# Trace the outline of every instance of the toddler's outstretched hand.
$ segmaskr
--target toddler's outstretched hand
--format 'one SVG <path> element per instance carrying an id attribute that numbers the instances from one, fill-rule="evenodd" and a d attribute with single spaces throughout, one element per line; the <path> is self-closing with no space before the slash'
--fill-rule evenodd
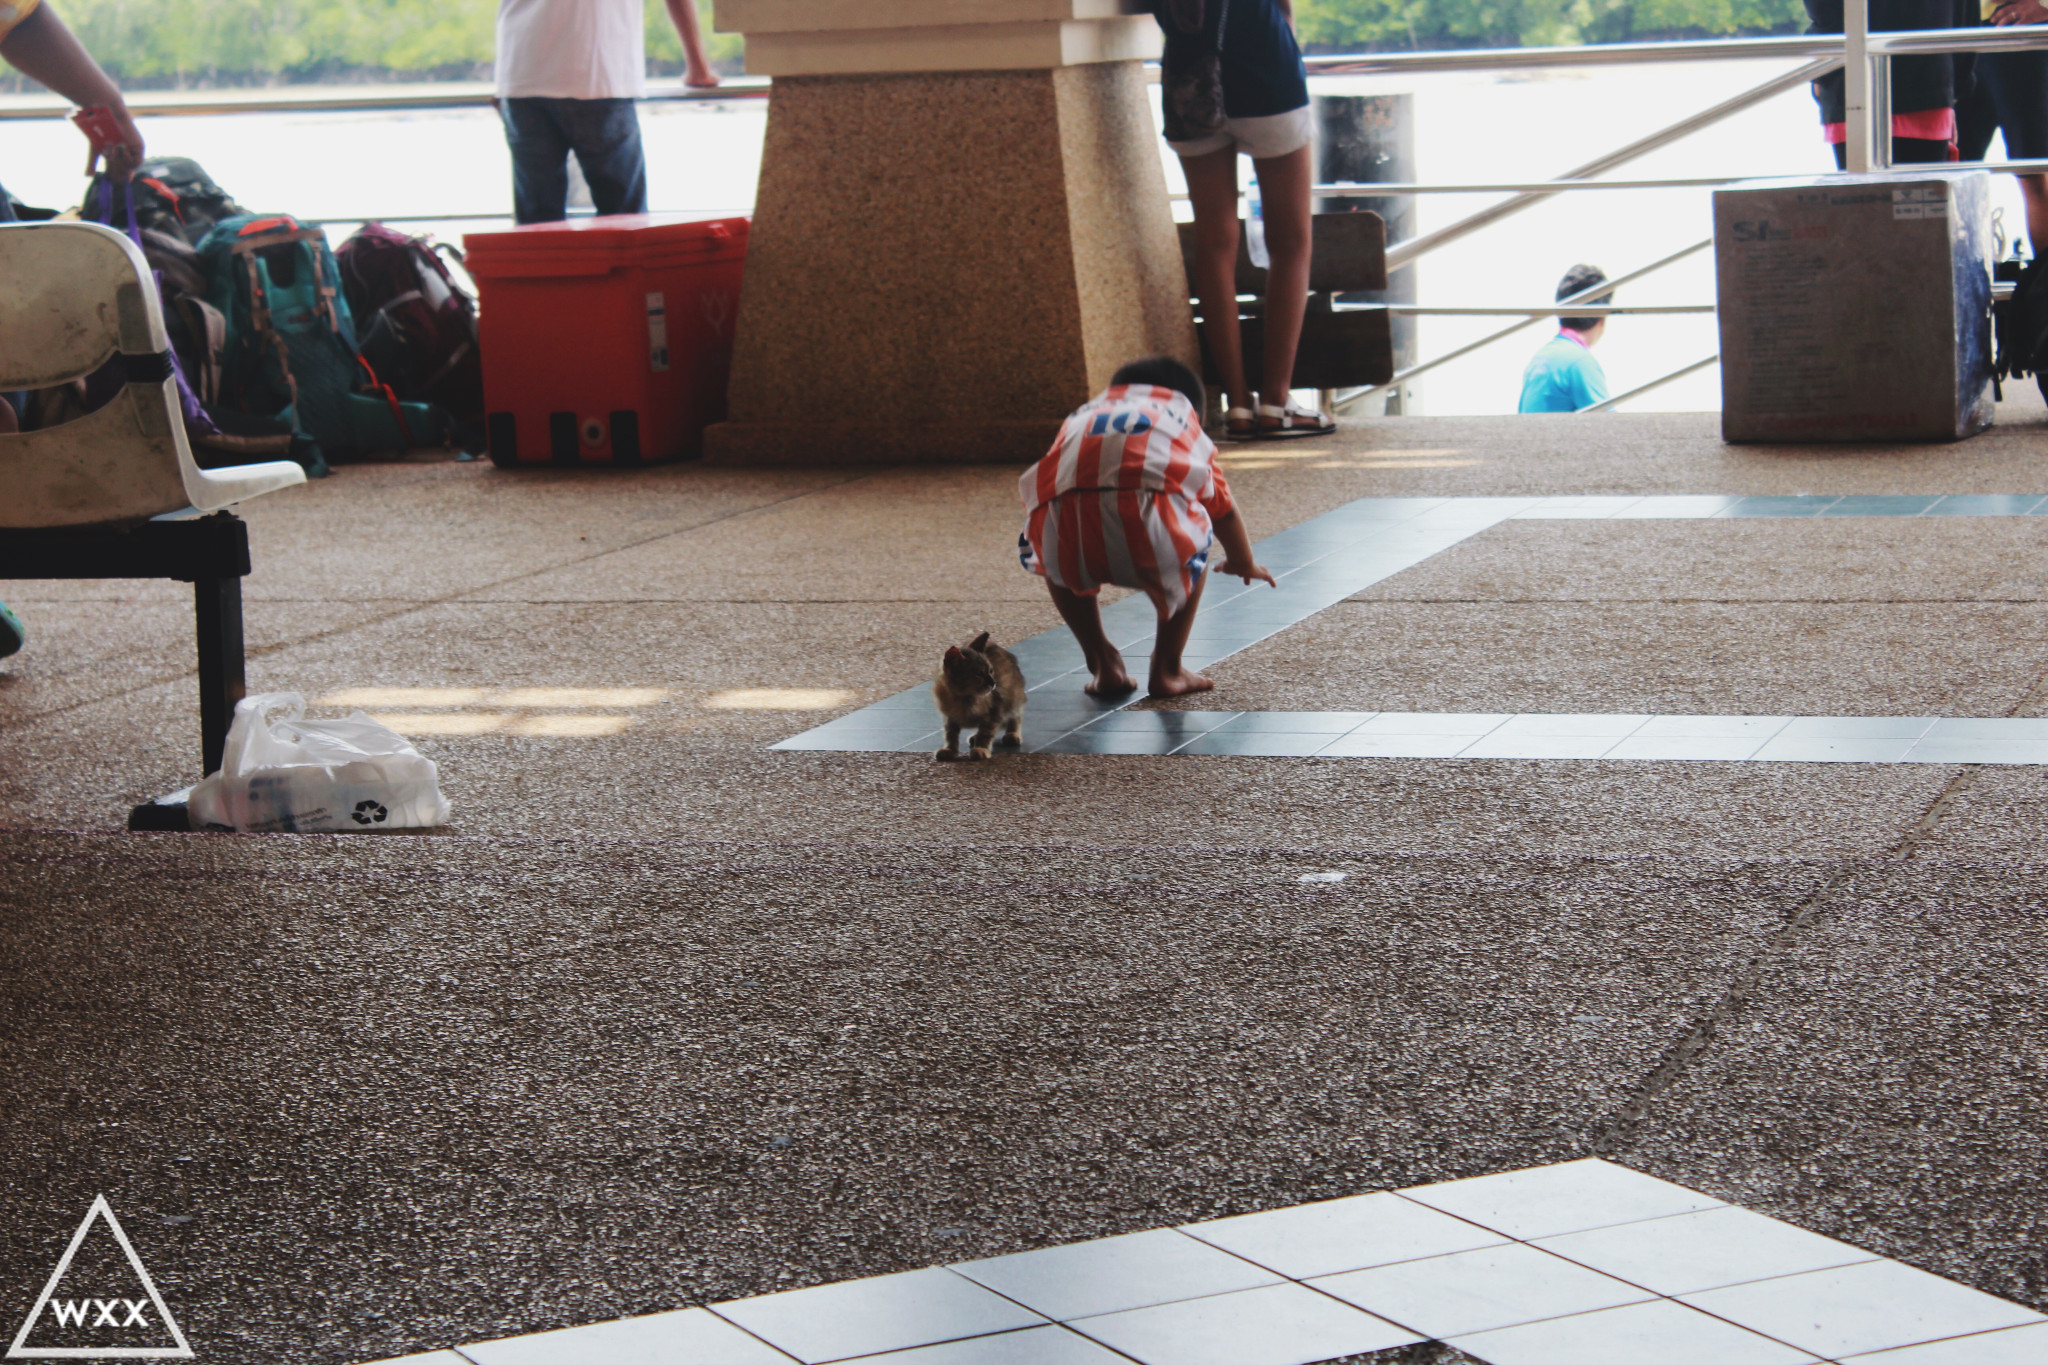
<path id="1" fill-rule="evenodd" d="M 1219 573 L 1238 577 L 1248 585 L 1255 579 L 1266 582 L 1270 586 L 1277 587 L 1276 579 L 1270 571 L 1255 562 L 1242 566 L 1231 560 L 1227 559 L 1218 569 Z"/>

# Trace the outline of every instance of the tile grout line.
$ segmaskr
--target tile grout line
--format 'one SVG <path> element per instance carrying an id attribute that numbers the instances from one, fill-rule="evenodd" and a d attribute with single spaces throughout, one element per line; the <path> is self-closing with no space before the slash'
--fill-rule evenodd
<path id="1" fill-rule="evenodd" d="M 1311 1281 L 1330 1279 L 1353 1273 L 1375 1269 L 1383 1265 L 1415 1264 L 1509 1246 L 1522 1247 L 1580 1268 L 1643 1293 L 1649 1297 L 1633 1302 L 1527 1319 L 1493 1328 L 1482 1328 L 1452 1333 L 1453 1337 L 1469 1337 L 1535 1324 L 1622 1310 L 1653 1302 L 1671 1302 L 1682 1308 L 1725 1323 L 1738 1330 L 1770 1341 L 1779 1342 L 1814 1359 L 1828 1360 L 1812 1349 L 1794 1344 L 1763 1329 L 1688 1302 L 1680 1294 L 1667 1294 L 1639 1281 L 1628 1278 L 1628 1274 L 1601 1268 L 1571 1255 L 1537 1244 L 1544 1239 L 1553 1240 L 1616 1228 L 1635 1226 L 1728 1211 L 1747 1212 L 1767 1223 L 1798 1230 L 1800 1226 L 1763 1214 L 1756 1214 L 1740 1205 L 1716 1198 L 1696 1188 L 1661 1179 L 1619 1164 L 1602 1159 L 1598 1164 L 1654 1181 L 1696 1196 L 1705 1201 L 1705 1207 L 1654 1214 L 1645 1217 L 1625 1218 L 1620 1221 L 1545 1233 L 1540 1237 L 1523 1236 L 1482 1221 L 1466 1213 L 1460 1213 L 1419 1198 L 1419 1192 L 1439 1187 L 1443 1182 L 1384 1191 L 1363 1191 L 1360 1195 L 1388 1194 L 1403 1203 L 1425 1210 L 1435 1217 L 1462 1224 L 1500 1239 L 1489 1247 L 1468 1248 L 1464 1251 L 1439 1252 L 1424 1256 L 1410 1256 L 1405 1258 L 1310 1276 L 1288 1274 L 1277 1267 L 1198 1235 L 1192 1229 L 1217 1221 L 1232 1221 L 1232 1215 L 1219 1220 L 1206 1220 L 1202 1223 L 1172 1225 L 1163 1228 L 1140 1230 L 1174 1233 L 1197 1245 L 1231 1260 L 1243 1263 L 1277 1279 L 1276 1284 L 1250 1286 L 1232 1290 L 1220 1290 L 1161 1301 L 1156 1304 L 1140 1304 L 1132 1307 L 1085 1314 L 1070 1318 L 1061 1318 L 965 1273 L 960 1267 L 977 1263 L 973 1261 L 948 1263 L 920 1269 L 943 1271 L 980 1291 L 1007 1302 L 1040 1321 L 990 1332 L 972 1332 L 960 1337 L 949 1337 L 938 1341 L 889 1347 L 860 1356 L 826 1358 L 835 1362 L 873 1359 L 903 1351 L 913 1351 L 956 1342 L 990 1339 L 1035 1330 L 1046 1325 L 1061 1328 L 1122 1358 L 1134 1359 L 1129 1353 L 1075 1327 L 1074 1323 L 1097 1318 L 1164 1307 L 1291 1285 L 1307 1289 L 1342 1305 L 1347 1309 L 1414 1334 L 1423 1342 L 1443 1342 L 1447 1339 L 1404 1324 L 1375 1309 L 1365 1307 L 1325 1289 Z M 1735 1282 L 1731 1284 L 1687 1291 L 1694 1295 L 1716 1292 L 1721 1289 L 1793 1279 L 1806 1275 L 1818 1275 L 1882 1264 L 1913 1270 L 1908 1264 L 1848 1243 L 1839 1243 L 1845 1250 L 1860 1253 L 1858 1258 L 1835 1265 L 1816 1266 Z M 1970 1329 L 1924 1340 L 1897 1342 L 1870 1347 L 1863 1355 L 1941 1342 L 1965 1340 L 2040 1327 L 2043 1321 L 2042 1315 L 2015 1301 L 1999 1300 L 2032 1315 L 2034 1321 L 2007 1324 L 1999 1327 Z M 779 1356 L 802 1361 L 799 1357 L 721 1312 L 714 1305 L 699 1305 L 698 1309 L 734 1328 L 746 1336 L 758 1341 Z M 1550 1165 L 1493 1173 L 1493 1177 L 1476 1177 L 1481 1180 L 1503 1176 L 1522 1175 L 1580 1163 L 1568 1161 Z M 1050 1247 L 1029 1249 L 1009 1256 L 1027 1256 L 1040 1252 L 1088 1245 L 1087 1240 L 1080 1243 L 1060 1243 Z M 892 1278 L 890 1273 L 847 1281 L 828 1281 L 825 1285 L 804 1287 L 808 1288 L 858 1284 L 865 1280 Z M 1233 1217 L 1255 1217 L 1262 1213 L 1282 1213 L 1316 1206 L 1312 1203 L 1271 1210 L 1259 1210 L 1249 1215 L 1237 1215 Z M 476 1365 L 476 1358 L 463 1346 L 443 1348 L 472 1365 Z M 727 1301 L 734 1304 L 775 1297 L 784 1293 L 802 1293 L 803 1289 L 793 1291 L 773 1291 L 741 1300 Z M 1971 1288 L 1941 1276 L 1932 1277 L 1966 1289 Z M 509 1340 L 521 1340 L 542 1334 L 530 1334 Z M 1482 1361 L 1489 1358 L 1474 1352 L 1469 1352 Z M 466 1343 L 470 1347 L 494 1343 Z M 394 1365 L 393 1361 L 383 1361 L 378 1365 Z M 582 1326 L 605 1326 L 607 1322 Z M 578 1329 L 570 1328 L 557 1330 L 573 1331 Z M 1004 1259 L 998 1257 L 975 1260 Z M 1453 1185 L 1466 1182 L 1452 1181 Z M 693 1310 L 667 1310 L 687 1312 Z M 629 1318 L 618 1321 L 633 1321 Z"/>
<path id="2" fill-rule="evenodd" d="M 786 1351 L 739 1323 L 718 1312 L 714 1305 L 700 1305 L 705 1312 L 751 1338 L 762 1343 L 766 1348 L 789 1359 L 797 1365 L 804 1365 L 800 1358 L 790 1352 Z"/>
<path id="3" fill-rule="evenodd" d="M 1347 581 L 1344 587 L 1326 600 L 1252 641 L 1238 645 L 1206 661 L 1202 666 L 1212 666 L 1324 611 L 1367 587 L 1422 563 L 1507 519 L 1505 515 L 1497 514 L 1489 518 L 1472 518 L 1469 529 L 1446 544 L 1437 545 L 1418 556 L 1406 557 L 1397 566 L 1385 567 L 1385 560 L 1370 577 Z M 1413 512 L 1402 518 L 1367 518 L 1354 509 L 1381 501 L 1376 499 L 1360 499 L 1274 535 L 1261 542 L 1262 546 L 1287 537 L 1318 523 L 1333 525 L 1355 522 L 1384 522 L 1389 525 L 1408 526 L 1426 519 L 1446 506 L 1457 506 L 1451 501 Z M 1070 726 L 1040 743 L 1056 743 L 1106 715 L 1119 713 L 1145 699 L 1140 692 L 1135 693 L 1079 725 Z M 1282 580 L 1346 552 L 1333 548 L 1319 554 L 1281 575 Z M 1020 648 L 1038 640 L 1057 640 L 1065 643 L 1063 628 L 1056 627 L 1020 644 Z M 1246 585 L 1217 605 L 1225 605 L 1249 597 L 1254 590 L 1251 585 Z M 1080 668 L 1071 668 L 1047 679 L 1041 687 L 1085 671 Z M 922 685 L 900 692 L 876 705 L 885 705 L 907 695 L 922 691 Z M 906 738 L 900 748 L 905 748 L 923 738 L 923 734 Z M 794 739 L 827 727 L 821 726 L 789 738 Z M 1135 644 L 1151 637 L 1132 637 Z M 836 724 L 848 717 L 840 717 L 826 725 Z M 1116 604 L 1140 599 L 1134 596 Z M 1027 695 L 1037 689 L 1027 687 Z M 858 710 L 848 715 L 862 714 Z M 935 729 L 923 733 L 936 733 Z M 1412 555 L 1414 546 L 1407 552 Z"/>

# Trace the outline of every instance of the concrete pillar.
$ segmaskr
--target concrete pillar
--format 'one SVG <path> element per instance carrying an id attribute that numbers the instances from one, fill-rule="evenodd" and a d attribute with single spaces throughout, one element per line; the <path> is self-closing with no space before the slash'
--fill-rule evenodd
<path id="1" fill-rule="evenodd" d="M 1141 59 L 1158 50 L 1157 26 L 1148 16 L 1119 13 L 1122 0 L 717 0 L 718 28 L 746 33 L 749 69 L 776 77 L 737 330 L 728 419 L 706 432 L 707 459 L 728 464 L 1027 461 L 1042 454 L 1066 413 L 1104 386 L 1118 364 L 1146 353 L 1199 355 Z"/>

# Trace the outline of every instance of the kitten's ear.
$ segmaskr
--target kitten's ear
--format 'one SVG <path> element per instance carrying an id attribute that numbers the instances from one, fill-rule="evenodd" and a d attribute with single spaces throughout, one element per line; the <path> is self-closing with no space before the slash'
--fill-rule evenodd
<path id="1" fill-rule="evenodd" d="M 963 656 L 963 652 L 959 646 L 951 646 L 946 649 L 943 657 L 945 662 L 950 663 L 958 662 Z"/>
<path id="2" fill-rule="evenodd" d="M 990 642 L 990 636 L 989 632 L 984 631 L 969 644 L 968 648 L 977 651 L 985 651 Z"/>

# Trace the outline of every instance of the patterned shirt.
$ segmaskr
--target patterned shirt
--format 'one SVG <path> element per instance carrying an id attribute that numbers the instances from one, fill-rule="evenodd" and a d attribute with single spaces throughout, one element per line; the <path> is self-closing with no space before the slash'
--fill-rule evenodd
<path id="1" fill-rule="evenodd" d="M 1188 398 L 1174 390 L 1146 385 L 1128 385 L 1109 389 L 1068 416 L 1050 452 L 1022 476 L 1020 488 L 1026 520 L 1021 542 L 1025 567 L 1074 592 L 1090 595 L 1106 583 L 1143 590 L 1168 613 L 1186 601 L 1213 538 L 1213 519 L 1235 510 L 1228 483 L 1214 465 L 1215 450 Z"/>

